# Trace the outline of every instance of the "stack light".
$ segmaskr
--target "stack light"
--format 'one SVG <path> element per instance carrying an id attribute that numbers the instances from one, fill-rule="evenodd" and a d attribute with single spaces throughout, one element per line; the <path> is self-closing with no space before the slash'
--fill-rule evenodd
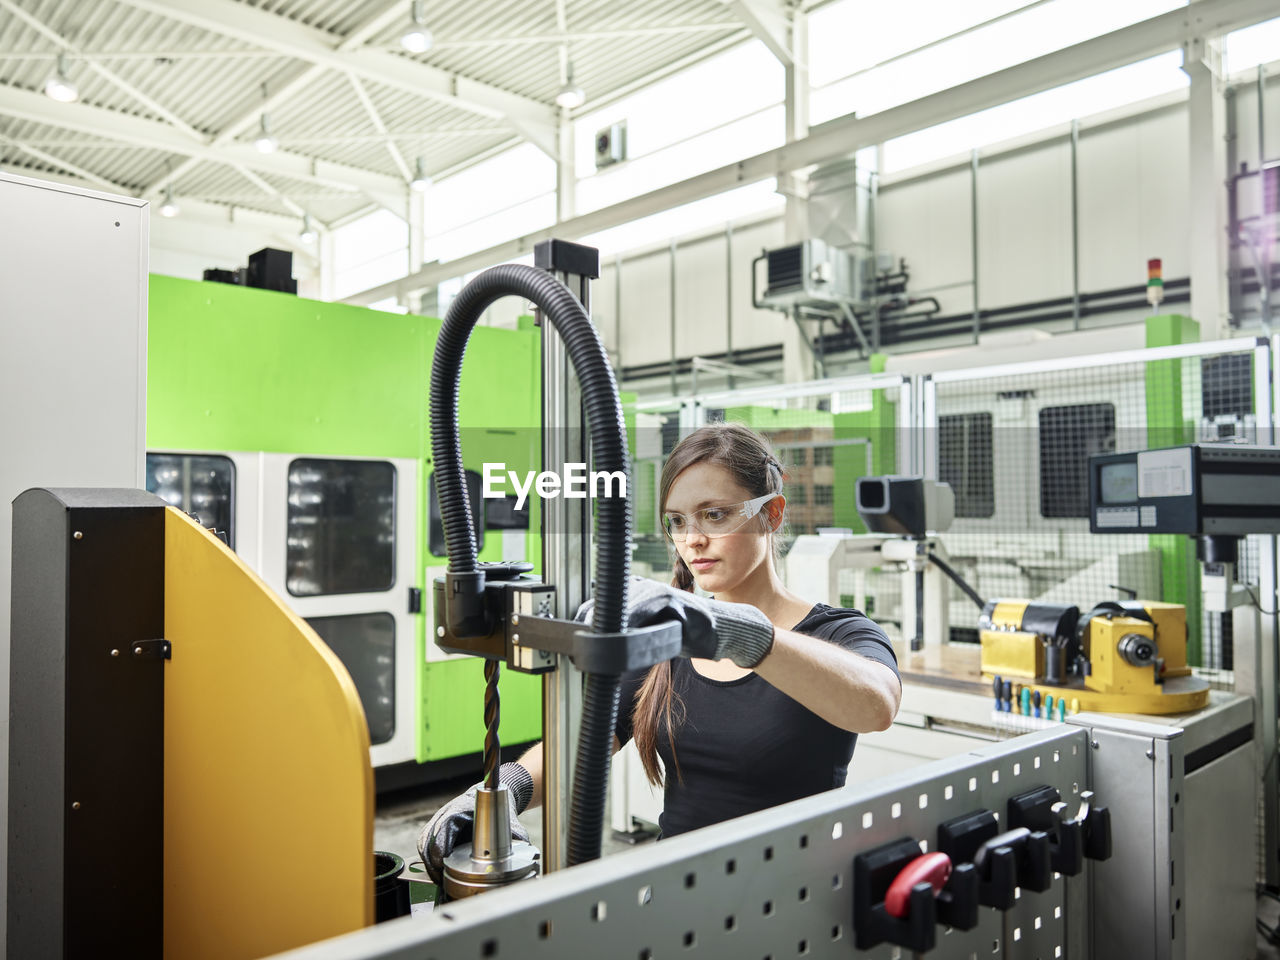
<path id="1" fill-rule="evenodd" d="M 1158 307 L 1164 298 L 1162 271 L 1162 261 L 1159 257 L 1148 260 L 1147 300 L 1153 308 Z"/>

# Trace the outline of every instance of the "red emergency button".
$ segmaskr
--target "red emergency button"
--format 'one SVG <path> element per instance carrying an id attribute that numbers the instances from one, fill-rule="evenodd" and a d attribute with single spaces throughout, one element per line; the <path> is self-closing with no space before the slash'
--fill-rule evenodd
<path id="1" fill-rule="evenodd" d="M 938 852 L 919 856 L 910 861 L 898 874 L 890 885 L 885 898 L 885 909 L 888 914 L 899 919 L 907 918 L 909 910 L 909 899 L 912 888 L 919 883 L 926 882 L 932 885 L 935 897 L 948 881 L 951 871 L 951 860 L 947 854 Z"/>

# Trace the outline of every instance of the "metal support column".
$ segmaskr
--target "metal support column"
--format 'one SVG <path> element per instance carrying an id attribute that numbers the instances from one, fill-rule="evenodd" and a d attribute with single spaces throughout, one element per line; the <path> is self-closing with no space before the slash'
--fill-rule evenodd
<path id="1" fill-rule="evenodd" d="M 1280 723 L 1280 648 L 1280 623 L 1277 618 L 1278 539 L 1272 535 L 1251 537 L 1249 541 L 1255 541 L 1259 560 L 1258 589 L 1259 609 L 1257 649 L 1254 655 L 1257 729 L 1263 810 L 1262 866 L 1266 884 L 1273 889 L 1280 887 L 1280 765 L 1276 761 L 1280 741 L 1277 728 Z M 1253 356 L 1255 408 L 1259 444 L 1275 443 L 1276 387 L 1277 370 L 1273 366 L 1275 355 L 1272 342 L 1260 339 Z"/>
<path id="2" fill-rule="evenodd" d="M 1217 339 L 1225 335 L 1228 310 L 1226 274 L 1226 200 L 1223 185 L 1226 179 L 1225 152 L 1222 147 L 1226 131 L 1224 103 L 1221 92 L 1221 45 L 1218 39 L 1196 38 L 1184 44 L 1182 69 L 1191 78 L 1188 105 L 1189 131 L 1189 177 L 1191 316 L 1199 322 L 1204 340 Z"/>
<path id="3" fill-rule="evenodd" d="M 673 396 L 678 392 L 677 385 L 677 279 L 678 269 L 677 260 L 678 250 L 676 240 L 670 241 L 669 256 L 670 284 L 670 298 L 669 303 L 670 319 L 669 342 L 671 358 L 669 368 L 671 392 Z"/>
<path id="4" fill-rule="evenodd" d="M 978 344 L 980 337 L 979 276 L 978 224 L 978 179 L 979 157 L 976 147 L 971 153 L 970 169 L 971 173 L 971 239 L 973 307 L 972 323 L 973 327 L 973 343 Z"/>
<path id="5" fill-rule="evenodd" d="M 1260 63 L 1257 67 L 1256 89 L 1257 111 L 1257 130 L 1258 150 L 1257 165 L 1259 180 L 1259 214 L 1265 217 L 1264 203 L 1267 162 L 1265 136 L 1265 67 Z M 1269 254 L 1272 244 L 1263 239 L 1256 245 L 1255 264 L 1259 286 L 1259 312 L 1264 330 L 1270 335 L 1271 329 L 1271 258 Z"/>
<path id="6" fill-rule="evenodd" d="M 733 234 L 732 223 L 727 223 L 725 229 L 726 255 L 726 342 L 725 355 L 726 363 L 732 365 L 734 361 L 733 348 L 733 302 L 734 296 L 733 245 Z M 735 385 L 734 376 L 730 373 L 727 383 L 731 390 Z"/>
<path id="7" fill-rule="evenodd" d="M 557 656 L 556 669 L 543 677 L 543 869 L 548 872 L 567 866 L 570 799 L 576 743 L 582 712 L 582 677 L 565 656 Z M 560 472 L 565 463 L 590 463 L 589 436 L 579 381 L 572 368 L 565 345 L 552 324 L 542 322 L 542 469 Z M 561 497 L 542 500 L 542 574 L 544 581 L 556 586 L 554 616 L 569 619 L 590 596 L 592 520 L 589 501 Z M 535 247 L 535 265 L 548 270 L 564 283 L 590 313 L 590 281 L 599 278 L 599 253 L 593 248 L 557 241 L 544 241 Z"/>
<path id="8" fill-rule="evenodd" d="M 1072 327 L 1074 331 L 1080 329 L 1079 240 L 1078 155 L 1079 139 L 1079 121 L 1073 118 L 1071 125 L 1070 150 L 1071 163 L 1070 168 L 1071 181 L 1070 185 L 1072 241 Z"/>

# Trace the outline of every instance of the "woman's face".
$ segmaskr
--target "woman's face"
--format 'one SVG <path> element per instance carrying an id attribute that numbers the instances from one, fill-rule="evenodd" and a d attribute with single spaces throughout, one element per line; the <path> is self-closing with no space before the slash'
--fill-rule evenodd
<path id="1" fill-rule="evenodd" d="M 776 509 L 780 501 L 775 500 L 734 532 L 711 539 L 697 527 L 696 521 L 688 524 L 685 540 L 673 543 L 677 551 L 692 573 L 698 587 L 710 593 L 732 592 L 747 576 L 769 560 L 771 545 L 767 532 L 775 525 Z M 716 463 L 694 463 L 682 471 L 672 483 L 663 509 L 665 513 L 679 513 L 689 517 L 698 511 L 711 507 L 735 505 L 754 498 L 752 492 L 740 486 L 727 469 Z"/>

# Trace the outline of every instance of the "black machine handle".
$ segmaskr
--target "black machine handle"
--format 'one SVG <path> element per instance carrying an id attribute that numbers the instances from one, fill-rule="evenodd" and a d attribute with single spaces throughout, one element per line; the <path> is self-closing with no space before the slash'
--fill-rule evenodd
<path id="1" fill-rule="evenodd" d="M 1039 893 L 1048 890 L 1052 883 L 1048 835 L 1043 832 L 1019 828 L 1001 833 L 998 821 L 991 811 L 979 810 L 945 822 L 938 827 L 938 849 L 952 857 L 953 862 L 973 862 L 978 874 L 978 899 L 980 904 L 1002 910 L 1011 909 L 1016 901 L 1016 887 Z"/>
<path id="2" fill-rule="evenodd" d="M 921 855 L 920 844 L 909 836 L 856 855 L 853 862 L 853 925 L 856 949 L 865 950 L 886 942 L 918 952 L 930 951 L 936 944 L 936 925 L 941 922 L 960 930 L 973 929 L 978 923 L 978 873 L 971 863 L 953 864 L 947 883 L 937 893 L 929 882 L 917 883 L 911 888 L 906 916 L 899 918 L 889 914 L 885 901 L 889 888 L 903 868 Z"/>

